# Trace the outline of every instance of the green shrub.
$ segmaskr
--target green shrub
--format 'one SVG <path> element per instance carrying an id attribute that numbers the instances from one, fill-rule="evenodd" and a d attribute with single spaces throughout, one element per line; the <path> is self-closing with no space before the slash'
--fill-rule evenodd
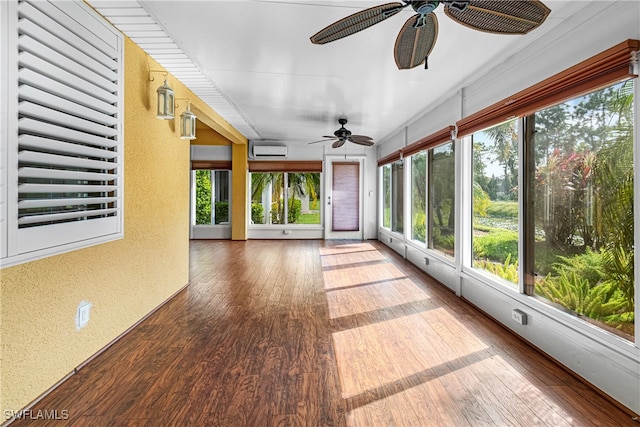
<path id="1" fill-rule="evenodd" d="M 518 262 L 511 263 L 511 258 L 509 255 L 503 264 L 499 263 L 493 262 L 486 260 L 480 260 L 474 261 L 474 267 L 482 269 L 511 282 L 517 284 L 519 280 L 518 267 Z"/>
<path id="2" fill-rule="evenodd" d="M 302 203 L 300 199 L 289 198 L 288 207 L 288 223 L 291 224 L 298 222 L 301 213 L 302 207 Z"/>
<path id="3" fill-rule="evenodd" d="M 536 285 L 536 294 L 537 294 L 578 314 L 597 320 L 606 322 L 608 318 L 628 318 L 626 297 L 621 292 L 609 283 L 603 283 L 592 287 L 587 279 L 578 276 L 575 271 L 562 271 L 559 276 L 548 275 Z"/>
<path id="4" fill-rule="evenodd" d="M 251 206 L 251 215 L 252 223 L 255 224 L 263 224 L 264 222 L 264 209 L 262 205 L 258 203 L 252 203 Z"/>
<path id="5" fill-rule="evenodd" d="M 588 247 L 584 253 L 571 256 L 556 256 L 561 261 L 552 264 L 552 268 L 556 275 L 560 275 L 564 273 L 568 274 L 572 273 L 587 281 L 589 287 L 595 287 L 603 278 L 603 257 L 602 253 L 593 251 Z"/>
<path id="6" fill-rule="evenodd" d="M 221 201 L 223 202 L 216 202 L 215 205 L 215 220 L 217 224 L 230 221 L 229 220 L 229 203 L 225 201 Z"/>
<path id="7" fill-rule="evenodd" d="M 435 249 L 438 249 L 453 252 L 455 245 L 455 236 L 452 234 L 441 234 L 438 227 L 434 228 L 434 233 L 433 245 Z M 438 230 L 438 233 L 435 233 L 436 230 Z"/>
<path id="8" fill-rule="evenodd" d="M 497 229 L 493 229 L 487 235 L 474 236 L 473 243 L 474 258 L 485 258 L 492 261 L 503 263 L 508 259 L 514 260 L 514 262 L 518 262 L 518 232 Z"/>

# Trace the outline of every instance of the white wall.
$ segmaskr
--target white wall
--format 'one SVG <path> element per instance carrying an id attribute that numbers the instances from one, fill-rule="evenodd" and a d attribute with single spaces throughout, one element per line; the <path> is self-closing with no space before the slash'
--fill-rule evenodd
<path id="1" fill-rule="evenodd" d="M 400 254 L 467 300 L 610 396 L 635 412 L 640 414 L 640 350 L 637 345 L 624 340 L 541 303 L 532 298 L 480 276 L 472 271 L 463 271 L 460 261 L 450 260 L 405 241 L 404 236 L 379 228 L 379 239 Z M 503 61 L 423 114 L 419 115 L 405 127 L 383 141 L 377 156 L 382 157 L 404 146 L 405 131 L 408 144 L 454 123 L 464 115 L 471 114 L 572 66 L 627 39 L 640 39 L 640 1 L 594 1 L 583 7 L 585 3 L 576 1 L 569 5 L 564 12 L 568 18 L 560 25 L 539 37 L 534 44 L 516 52 L 507 53 Z M 523 326 L 511 321 L 511 310 L 517 308 L 528 314 L 529 323 Z M 458 177 L 465 172 L 457 165 Z M 461 222 L 458 218 L 457 230 L 462 231 Z M 636 117 L 636 123 L 640 124 L 640 117 Z M 640 233 L 636 229 L 636 241 Z"/>

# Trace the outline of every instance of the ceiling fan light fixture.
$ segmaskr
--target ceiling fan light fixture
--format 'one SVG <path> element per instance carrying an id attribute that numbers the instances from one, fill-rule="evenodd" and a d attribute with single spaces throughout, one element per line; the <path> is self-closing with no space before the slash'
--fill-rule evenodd
<path id="1" fill-rule="evenodd" d="M 396 14 L 408 6 L 412 7 L 416 14 L 409 18 L 398 34 L 394 50 L 394 58 L 399 69 L 408 69 L 416 67 L 424 62 L 427 69 L 426 58 L 434 47 L 438 34 L 438 22 L 434 11 L 442 2 L 445 6 L 444 12 L 447 17 L 462 25 L 475 30 L 495 34 L 511 34 L 518 35 L 525 34 L 540 26 L 550 14 L 550 9 L 540 0 L 475 0 L 472 5 L 470 0 L 403 0 L 404 4 L 397 2 L 371 7 L 352 14 L 329 25 L 312 36 L 310 41 L 315 44 L 325 44 L 352 35 L 378 23 Z"/>

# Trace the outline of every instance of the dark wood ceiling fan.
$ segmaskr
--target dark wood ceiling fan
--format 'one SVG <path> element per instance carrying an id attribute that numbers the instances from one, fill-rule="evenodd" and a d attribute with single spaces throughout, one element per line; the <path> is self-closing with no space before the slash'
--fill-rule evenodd
<path id="1" fill-rule="evenodd" d="M 550 9 L 539 0 L 451 0 L 427 1 L 403 0 L 404 4 L 398 2 L 385 4 L 369 8 L 348 16 L 324 28 L 310 38 L 313 44 L 325 44 L 359 32 L 396 14 L 409 5 L 417 13 L 407 20 L 397 36 L 394 51 L 395 62 L 399 69 L 409 69 L 424 64 L 427 69 L 427 59 L 435 44 L 438 34 L 438 23 L 434 10 L 443 2 L 446 16 L 457 22 L 475 30 L 497 34 L 525 34 L 541 25 L 550 13 Z"/>
<path id="2" fill-rule="evenodd" d="M 338 148 L 344 145 L 348 141 L 358 145 L 369 146 L 375 145 L 371 137 L 363 135 L 354 135 L 347 129 L 344 126 L 348 121 L 346 117 L 341 117 L 337 120 L 341 126 L 339 129 L 334 132 L 334 136 L 323 136 L 324 139 L 307 143 L 312 144 L 328 141 L 334 141 L 332 144 L 332 148 Z"/>

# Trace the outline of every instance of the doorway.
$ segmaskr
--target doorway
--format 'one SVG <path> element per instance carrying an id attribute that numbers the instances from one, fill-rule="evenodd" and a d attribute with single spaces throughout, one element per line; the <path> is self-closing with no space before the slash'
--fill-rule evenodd
<path id="1" fill-rule="evenodd" d="M 360 158 L 327 158 L 325 163 L 326 167 L 325 178 L 325 188 L 327 189 L 325 199 L 325 239 L 363 239 L 363 204 L 362 199 L 364 159 Z"/>

